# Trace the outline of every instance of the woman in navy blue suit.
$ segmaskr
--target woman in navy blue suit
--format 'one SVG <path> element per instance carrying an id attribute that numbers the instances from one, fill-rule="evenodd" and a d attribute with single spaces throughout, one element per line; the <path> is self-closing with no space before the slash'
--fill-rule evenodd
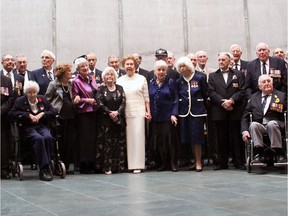
<path id="1" fill-rule="evenodd" d="M 207 86 L 206 77 L 203 73 L 195 71 L 194 67 L 190 59 L 186 57 L 181 57 L 177 62 L 177 66 L 178 70 L 182 75 L 176 82 L 178 90 L 179 102 L 179 112 L 180 140 L 180 148 L 184 148 L 185 144 L 192 147 L 192 151 L 194 152 L 195 164 L 189 166 L 189 169 L 192 170 L 196 169 L 197 173 L 198 172 L 202 171 L 202 164 L 201 160 L 202 150 L 202 146 L 204 142 L 204 124 L 206 119 L 207 113 L 205 105 L 207 97 Z"/>
<path id="2" fill-rule="evenodd" d="M 161 165 L 158 170 L 161 171 L 166 169 L 166 165 L 168 161 L 168 158 L 170 158 L 170 163 L 172 171 L 175 172 L 177 171 L 177 132 L 176 132 L 178 108 L 178 96 L 174 80 L 169 78 L 167 75 L 168 66 L 165 61 L 161 60 L 155 62 L 154 71 L 155 77 L 150 81 L 149 86 L 150 108 L 152 117 L 151 122 L 151 131 L 152 143 L 156 146 L 152 149 L 156 149 L 159 154 L 161 161 Z"/>
<path id="3" fill-rule="evenodd" d="M 37 95 L 39 91 L 39 85 L 34 81 L 27 81 L 24 87 L 24 91 L 25 95 L 17 99 L 16 100 L 12 109 L 9 113 L 9 117 L 13 120 L 19 120 L 23 126 L 21 132 L 27 141 L 33 145 L 33 149 L 35 154 L 36 160 L 40 168 L 39 179 L 45 181 L 49 181 L 54 180 L 49 166 L 51 159 L 51 147 L 52 137 L 50 133 L 49 126 L 49 120 L 55 116 L 56 112 L 45 97 L 41 95 Z"/>

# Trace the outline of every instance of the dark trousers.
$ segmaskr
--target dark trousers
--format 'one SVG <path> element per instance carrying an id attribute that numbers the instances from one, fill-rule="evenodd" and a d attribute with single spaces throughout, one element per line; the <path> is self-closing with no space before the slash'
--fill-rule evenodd
<path id="1" fill-rule="evenodd" d="M 36 127 L 25 129 L 25 135 L 27 139 L 27 141 L 33 145 L 33 149 L 36 159 L 37 163 L 39 166 L 41 168 L 50 163 L 51 159 L 51 151 L 52 137 L 48 128 L 43 126 L 39 126 L 41 127 Z"/>
<path id="2" fill-rule="evenodd" d="M 244 159 L 242 153 L 242 149 L 245 147 L 240 145 L 242 144 L 240 130 L 241 125 L 240 124 L 240 120 L 235 120 L 225 119 L 227 120 L 215 121 L 215 122 L 217 134 L 217 145 L 215 149 L 216 157 L 215 164 L 217 164 L 224 168 L 228 167 L 228 160 L 229 156 L 230 146 L 232 146 L 232 149 L 231 149 L 234 153 L 234 157 L 235 163 L 239 163 Z"/>

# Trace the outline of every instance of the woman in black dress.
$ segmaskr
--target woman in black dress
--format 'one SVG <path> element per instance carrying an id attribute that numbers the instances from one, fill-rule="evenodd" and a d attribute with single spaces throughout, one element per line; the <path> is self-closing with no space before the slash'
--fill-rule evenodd
<path id="1" fill-rule="evenodd" d="M 59 116 L 60 130 L 60 142 L 59 146 L 60 150 L 60 154 L 65 164 L 67 171 L 69 168 L 69 164 L 73 161 L 75 166 L 76 153 L 75 149 L 76 143 L 75 144 L 76 136 L 76 130 L 75 109 L 72 100 L 72 84 L 70 80 L 72 77 L 71 64 L 61 64 L 56 66 L 54 77 L 55 75 L 56 79 L 49 83 L 47 90 L 46 95 L 45 95 L 53 107 L 53 108 L 57 110 Z M 73 173 L 72 169 L 71 171 L 67 173 Z"/>
<path id="2" fill-rule="evenodd" d="M 113 67 L 106 67 L 102 74 L 102 80 L 105 82 L 105 86 L 100 87 L 97 92 L 97 100 L 99 107 L 99 122 L 100 122 L 97 140 L 97 151 L 96 158 L 97 168 L 103 170 L 107 175 L 112 174 L 112 172 L 118 172 L 123 171 L 126 167 L 126 130 L 125 111 L 124 113 L 126 103 L 124 90 L 123 90 L 122 86 L 115 84 L 117 78 L 117 74 Z"/>

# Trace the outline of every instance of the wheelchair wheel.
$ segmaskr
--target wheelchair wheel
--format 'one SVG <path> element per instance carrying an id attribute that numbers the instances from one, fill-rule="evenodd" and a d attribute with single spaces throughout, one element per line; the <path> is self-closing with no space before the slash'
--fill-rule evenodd
<path id="1" fill-rule="evenodd" d="M 249 155 L 247 158 L 246 164 L 247 162 L 247 172 L 250 173 L 251 173 L 251 158 Z"/>
<path id="2" fill-rule="evenodd" d="M 17 170 L 16 163 L 15 161 L 11 161 L 10 164 L 10 168 L 12 176 L 13 177 L 17 176 L 16 175 Z"/>
<path id="3" fill-rule="evenodd" d="M 19 181 L 22 181 L 23 179 L 23 165 L 20 163 L 18 163 L 17 166 L 17 174 Z"/>
<path id="4" fill-rule="evenodd" d="M 58 164 L 58 168 L 57 166 L 59 174 L 62 179 L 64 179 L 66 176 L 66 168 L 64 163 L 63 162 L 59 162 Z"/>

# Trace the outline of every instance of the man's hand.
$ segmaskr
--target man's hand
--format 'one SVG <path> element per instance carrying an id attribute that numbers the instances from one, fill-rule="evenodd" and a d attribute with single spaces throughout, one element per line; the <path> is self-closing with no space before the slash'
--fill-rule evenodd
<path id="1" fill-rule="evenodd" d="M 244 142 L 245 142 L 249 141 L 251 137 L 250 136 L 250 135 L 248 131 L 244 131 L 242 134 L 242 138 Z"/>

